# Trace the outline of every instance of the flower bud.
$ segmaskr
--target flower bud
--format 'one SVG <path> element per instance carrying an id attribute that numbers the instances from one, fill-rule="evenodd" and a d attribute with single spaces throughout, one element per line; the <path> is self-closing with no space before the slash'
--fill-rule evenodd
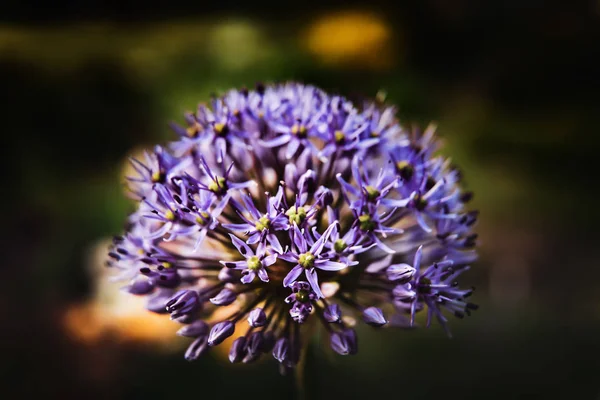
<path id="1" fill-rule="evenodd" d="M 235 330 L 235 325 L 233 322 L 226 320 L 228 321 L 223 321 L 218 323 L 214 325 L 209 334 L 208 341 L 208 346 L 215 346 L 221 343 L 233 334 Z"/>

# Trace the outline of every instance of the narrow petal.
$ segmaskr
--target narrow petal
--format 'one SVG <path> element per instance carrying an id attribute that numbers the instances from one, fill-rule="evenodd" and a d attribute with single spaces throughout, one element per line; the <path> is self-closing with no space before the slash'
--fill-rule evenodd
<path id="1" fill-rule="evenodd" d="M 287 147 L 285 156 L 288 160 L 291 159 L 298 149 L 300 145 L 300 141 L 296 138 L 292 138 L 288 144 L 288 147 Z"/>
<path id="2" fill-rule="evenodd" d="M 250 326 L 255 327 L 260 327 L 264 326 L 267 320 L 266 314 L 262 308 L 255 308 L 249 313 L 248 318 L 248 322 Z"/>
<path id="3" fill-rule="evenodd" d="M 277 235 L 272 234 L 268 234 L 267 236 L 267 240 L 275 252 L 280 253 L 284 252 L 283 251 L 282 247 L 279 241 L 276 236 Z"/>
<path id="4" fill-rule="evenodd" d="M 256 273 L 255 272 L 251 270 L 247 270 L 247 273 L 242 275 L 240 281 L 245 284 L 251 283 L 254 279 L 256 275 Z"/>
<path id="5" fill-rule="evenodd" d="M 286 276 L 283 281 L 283 285 L 284 287 L 288 287 L 293 283 L 295 282 L 298 277 L 299 277 L 303 270 L 302 266 L 296 265 Z"/>
<path id="6" fill-rule="evenodd" d="M 323 298 L 325 297 L 321 291 L 318 281 L 317 270 L 314 268 L 310 269 L 305 272 L 307 279 L 316 295 L 317 295 L 317 298 Z"/>
<path id="7" fill-rule="evenodd" d="M 278 258 L 289 262 L 296 263 L 298 260 L 298 255 L 294 253 L 288 252 L 286 253 L 282 253 L 278 255 Z"/>
<path id="8" fill-rule="evenodd" d="M 321 252 L 324 246 L 326 241 L 328 240 L 330 235 L 333 230 L 337 225 L 337 220 L 336 222 L 330 225 L 323 234 L 313 245 L 310 250 L 310 252 L 314 255 L 319 255 Z"/>
<path id="9" fill-rule="evenodd" d="M 247 224 L 222 224 L 223 227 L 232 231 L 240 231 L 247 232 L 253 228 L 251 225 Z"/>
<path id="10" fill-rule="evenodd" d="M 269 282 L 269 278 L 267 273 L 265 269 L 263 268 L 262 268 L 258 270 L 258 275 L 260 280 L 264 282 Z"/>
<path id="11" fill-rule="evenodd" d="M 315 267 L 322 270 L 329 271 L 339 271 L 348 267 L 348 265 L 340 262 L 338 262 L 327 260 L 317 260 L 315 263 Z"/>
<path id="12" fill-rule="evenodd" d="M 254 255 L 254 253 L 249 246 L 240 239 L 235 236 L 236 235 L 229 234 L 233 244 L 242 255 L 246 257 L 249 257 Z"/>
<path id="13" fill-rule="evenodd" d="M 273 139 L 265 141 L 263 140 L 259 140 L 259 142 L 262 146 L 271 148 L 280 146 L 285 144 L 289 142 L 292 136 L 288 135 L 282 135 Z"/>
<path id="14" fill-rule="evenodd" d="M 263 266 L 267 267 L 275 263 L 277 259 L 277 254 L 272 254 L 264 258 L 262 262 Z"/>
<path id="15" fill-rule="evenodd" d="M 363 320 L 368 324 L 373 326 L 378 327 L 382 326 L 388 323 L 382 312 L 380 308 L 374 307 L 369 307 L 363 311 Z"/>

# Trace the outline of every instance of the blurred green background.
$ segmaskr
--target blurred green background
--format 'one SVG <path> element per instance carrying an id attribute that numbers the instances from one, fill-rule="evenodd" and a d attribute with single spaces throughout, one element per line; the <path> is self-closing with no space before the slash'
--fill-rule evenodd
<path id="1" fill-rule="evenodd" d="M 216 4 L 190 2 L 93 1 L 85 2 L 4 2 L 0 5 L 0 92 L 3 147 L 3 269 L 0 279 L 1 355 L 2 398 L 164 398 L 214 396 L 221 398 L 294 398 L 299 396 L 294 377 L 279 377 L 275 362 L 230 367 L 218 351 L 191 365 L 182 358 L 182 342 L 173 336 L 174 324 L 146 316 L 140 305 L 120 296 L 117 284 L 108 284 L 98 260 L 108 237 L 121 231 L 124 218 L 132 210 L 121 185 L 127 156 L 173 137 L 166 125 L 214 93 L 259 82 L 298 80 L 342 93 L 356 100 L 384 91 L 407 125 L 436 121 L 446 144 L 444 151 L 463 169 L 466 187 L 476 193 L 473 205 L 480 210 L 481 259 L 462 281 L 478 287 L 474 298 L 482 307 L 471 319 L 451 321 L 454 339 L 448 339 L 439 328 L 412 331 L 360 329 L 360 354 L 354 357 L 333 356 L 317 336 L 308 352 L 303 388 L 305 398 L 350 398 L 373 397 L 490 399 L 533 398 L 600 399 L 600 278 L 596 159 L 600 148 L 600 84 L 597 61 L 600 51 L 600 2 L 470 1 L 353 2 L 332 6 L 319 2 L 280 3 L 227 1 Z"/>

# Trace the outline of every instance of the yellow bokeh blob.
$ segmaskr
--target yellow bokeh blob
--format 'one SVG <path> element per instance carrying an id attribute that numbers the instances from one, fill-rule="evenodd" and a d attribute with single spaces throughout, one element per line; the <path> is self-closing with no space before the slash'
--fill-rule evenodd
<path id="1" fill-rule="evenodd" d="M 321 17 L 312 23 L 304 35 L 304 43 L 309 52 L 314 55 L 321 61 L 327 64 L 360 66 L 375 69 L 389 68 L 393 63 L 392 50 L 392 35 L 389 27 L 382 18 L 374 14 L 356 11 L 345 11 Z"/>

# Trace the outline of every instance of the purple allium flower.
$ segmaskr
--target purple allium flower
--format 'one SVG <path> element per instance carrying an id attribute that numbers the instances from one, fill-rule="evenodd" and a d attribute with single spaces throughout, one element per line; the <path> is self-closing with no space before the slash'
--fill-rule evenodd
<path id="1" fill-rule="evenodd" d="M 242 275 L 241 282 L 246 284 L 252 282 L 256 275 L 264 282 L 269 282 L 269 278 L 266 269 L 268 267 L 275 263 L 277 259 L 277 254 L 273 254 L 267 255 L 267 248 L 263 243 L 259 243 L 256 253 L 245 243 L 234 235 L 230 234 L 232 243 L 239 252 L 242 255 L 247 259 L 244 261 L 239 261 L 235 262 L 231 261 L 219 261 L 227 267 L 242 270 Z"/>
<path id="2" fill-rule="evenodd" d="M 321 236 L 309 248 L 309 241 L 312 241 L 307 231 L 299 229 L 296 224 L 292 230 L 291 234 L 295 250 L 285 252 L 278 257 L 295 265 L 287 274 L 283 281 L 283 285 L 287 287 L 292 285 L 300 276 L 303 271 L 312 289 L 320 299 L 324 297 L 321 291 L 318 281 L 316 269 L 320 269 L 326 271 L 340 271 L 348 266 L 340 262 L 334 261 L 326 257 L 326 253 L 322 254 L 324 246 L 336 224 L 329 226 Z"/>
<path id="3" fill-rule="evenodd" d="M 246 242 L 249 244 L 254 244 L 260 241 L 262 243 L 268 242 L 276 252 L 282 253 L 281 245 L 276 235 L 276 231 L 284 230 L 288 227 L 287 218 L 284 214 L 280 206 L 283 193 L 283 188 L 280 186 L 276 195 L 272 197 L 267 194 L 267 209 L 265 213 L 261 213 L 256 207 L 250 195 L 246 194 L 242 198 L 244 206 L 241 210 L 237 210 L 239 217 L 243 219 L 245 223 L 239 224 L 224 224 L 224 228 L 234 231 L 243 232 L 248 238 Z"/>
<path id="4" fill-rule="evenodd" d="M 293 304 L 290 313 L 293 320 L 299 323 L 303 323 L 312 311 L 313 307 L 312 304 L 317 298 L 316 294 L 314 293 L 310 284 L 306 282 L 299 281 L 292 283 L 291 288 L 293 293 L 288 296 L 284 302 Z"/>
<path id="5" fill-rule="evenodd" d="M 358 320 L 375 327 L 414 327 L 417 314 L 426 309 L 426 325 L 436 318 L 447 332 L 447 315 L 467 316 L 478 307 L 466 300 L 474 289 L 460 289 L 457 280 L 476 258 L 477 235 L 473 231 L 478 213 L 467 209 L 472 193 L 461 191 L 459 174 L 439 152 L 434 127 L 408 132 L 398 123 L 394 108 L 372 102 L 359 107 L 339 95 L 332 96 L 313 86 L 292 83 L 258 87 L 254 90 L 232 90 L 185 115 L 185 126 L 171 124 L 178 136 L 176 141 L 145 154 L 142 161 L 131 160 L 136 175 L 128 178 L 129 187 L 139 207 L 127 220 L 127 233 L 112 240 L 108 265 L 117 271 L 115 278 L 125 282 L 124 290 L 138 296 L 147 296 L 147 310 L 171 314 L 172 319 L 185 325 L 176 334 L 193 339 L 184 358 L 194 360 L 241 329 L 237 322 L 247 319 L 249 328 L 234 340 L 228 355 L 231 363 L 252 363 L 268 352 L 280 363 L 280 370 L 285 373 L 299 362 L 310 329 L 300 329 L 300 324 L 320 324 L 328 334 L 331 350 L 345 356 L 358 353 L 358 338 L 351 321 Z M 213 313 L 218 306 L 227 306 L 224 313 Z"/>

